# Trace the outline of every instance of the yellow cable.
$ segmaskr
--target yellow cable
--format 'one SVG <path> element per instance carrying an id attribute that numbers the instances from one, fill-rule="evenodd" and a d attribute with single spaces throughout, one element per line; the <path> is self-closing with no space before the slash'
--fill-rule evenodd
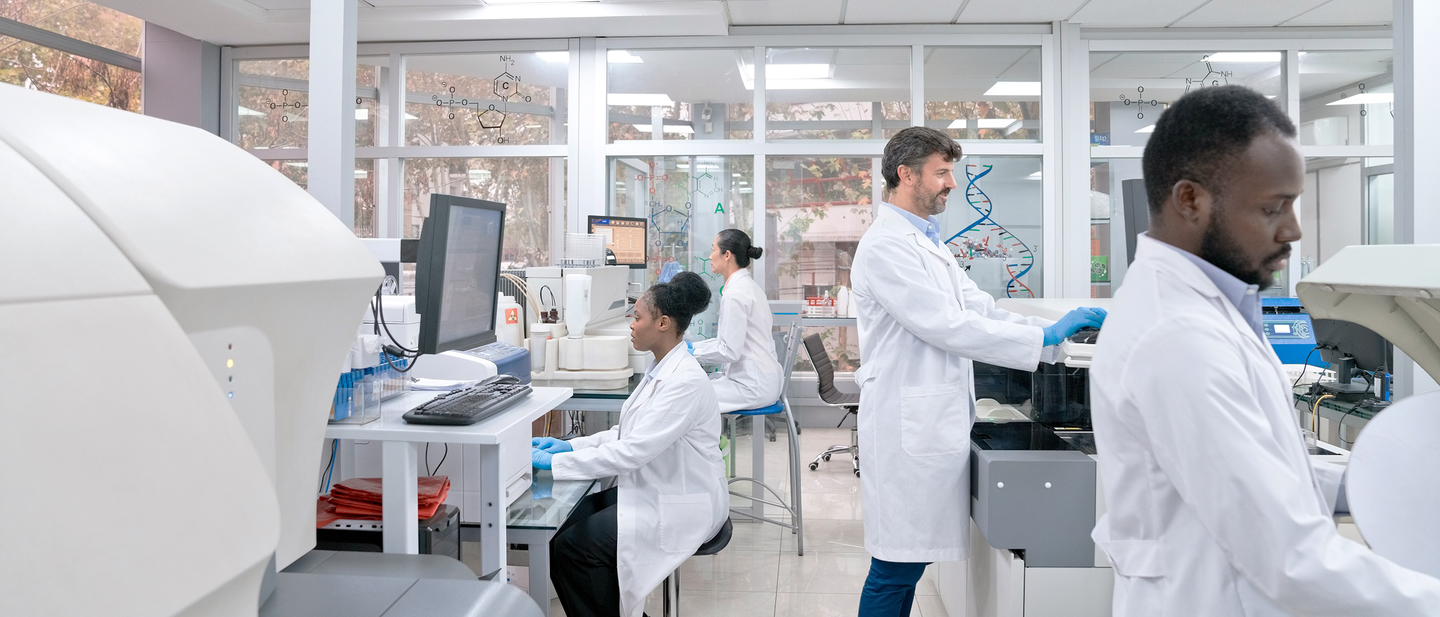
<path id="1" fill-rule="evenodd" d="M 1311 431 L 1316 434 L 1318 440 L 1318 430 L 1317 425 L 1318 407 L 1326 398 L 1334 398 L 1334 395 L 1330 394 L 1326 394 L 1317 398 L 1312 406 Z"/>

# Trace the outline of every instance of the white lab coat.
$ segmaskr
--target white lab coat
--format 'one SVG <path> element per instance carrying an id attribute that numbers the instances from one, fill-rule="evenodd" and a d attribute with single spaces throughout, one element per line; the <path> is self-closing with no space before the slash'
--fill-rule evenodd
<path id="1" fill-rule="evenodd" d="M 1339 535 L 1331 515 L 1341 473 L 1339 465 L 1311 463 L 1300 436 L 1288 379 L 1274 352 L 1199 268 L 1174 249 L 1142 235 L 1135 259 L 1107 317 L 1092 368 L 1093 420 L 1108 511 L 1091 534 L 1115 565 L 1114 616 L 1224 615 L 1272 616 L 1291 615 L 1440 615 L 1440 581 L 1402 568 Z"/>
<path id="2" fill-rule="evenodd" d="M 728 499 L 719 447 L 720 418 L 709 379 L 682 343 L 667 354 L 624 404 L 618 426 L 603 432 L 570 440 L 574 451 L 556 454 L 552 460 L 553 477 L 558 480 L 616 477 L 618 490 L 617 564 L 622 616 L 641 617 L 645 597 L 721 528 L 728 515 Z"/>
<path id="3" fill-rule="evenodd" d="M 1024 370 L 1036 369 L 1043 347 L 1042 327 L 1052 322 L 995 309 L 994 300 L 970 281 L 950 253 L 934 244 L 901 214 L 877 205 L 877 217 L 858 245 L 852 277 L 857 308 L 862 367 L 855 374 L 862 391 L 858 422 L 859 446 L 865 460 L 861 477 L 867 551 L 876 558 L 897 562 L 961 561 L 968 555 L 970 434 L 974 416 L 972 360 Z"/>
<path id="4" fill-rule="evenodd" d="M 740 269 L 730 275 L 723 288 L 718 315 L 718 331 L 716 337 L 694 343 L 693 355 L 700 363 L 725 365 L 723 371 L 712 379 L 721 413 L 773 405 L 780 398 L 783 374 L 776 356 L 772 333 L 773 317 L 764 291 L 754 280 L 748 270 Z"/>

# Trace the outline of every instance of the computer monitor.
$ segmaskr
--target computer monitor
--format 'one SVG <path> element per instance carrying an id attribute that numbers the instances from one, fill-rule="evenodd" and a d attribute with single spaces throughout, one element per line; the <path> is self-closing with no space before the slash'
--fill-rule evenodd
<path id="1" fill-rule="evenodd" d="M 416 302 L 421 321 L 419 352 L 434 355 L 449 350 L 466 350 L 496 341 L 495 323 L 505 212 L 505 204 L 447 195 L 432 194 L 430 212 L 422 228 L 416 263 Z"/>
<path id="2" fill-rule="evenodd" d="M 1356 367 L 1371 372 L 1383 369 L 1389 371 L 1394 371 L 1393 346 L 1381 336 L 1368 328 L 1352 322 L 1328 319 L 1313 319 L 1313 325 L 1316 343 L 1321 348 L 1318 354 L 1327 363 L 1337 363 L 1343 355 L 1349 355 L 1354 358 Z"/>
<path id="3" fill-rule="evenodd" d="M 607 251 L 615 256 L 615 263 L 610 265 L 628 266 L 632 269 L 642 269 L 646 268 L 647 252 L 646 236 L 647 232 L 647 220 L 643 218 L 611 217 L 590 215 L 588 219 L 588 233 L 604 236 Z"/>

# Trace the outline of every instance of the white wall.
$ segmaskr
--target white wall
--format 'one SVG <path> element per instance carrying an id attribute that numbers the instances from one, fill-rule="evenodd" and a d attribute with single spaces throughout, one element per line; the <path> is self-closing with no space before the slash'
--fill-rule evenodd
<path id="1" fill-rule="evenodd" d="M 1319 263 L 1323 263 L 1345 246 L 1363 244 L 1363 188 L 1360 162 L 1317 170 L 1316 203 L 1318 207 L 1318 231 L 1317 235 Z"/>

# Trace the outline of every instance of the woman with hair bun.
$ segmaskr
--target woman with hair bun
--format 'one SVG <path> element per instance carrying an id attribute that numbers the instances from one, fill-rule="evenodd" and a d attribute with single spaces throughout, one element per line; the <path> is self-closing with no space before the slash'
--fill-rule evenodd
<path id="1" fill-rule="evenodd" d="M 584 497 L 550 542 L 551 577 L 566 614 L 572 617 L 609 616 L 641 617 L 646 596 L 723 526 L 728 517 L 728 499 L 719 447 L 720 421 L 714 388 L 699 364 L 688 351 L 682 337 L 693 316 L 707 309 L 712 294 L 703 280 L 692 272 L 681 272 L 670 281 L 650 288 L 635 305 L 631 329 L 634 348 L 654 353 L 654 363 L 622 408 L 619 424 L 607 431 L 566 441 L 546 437 L 533 439 L 532 462 L 537 469 L 551 469 L 556 480 L 616 478 L 615 487 Z"/>
<path id="2" fill-rule="evenodd" d="M 765 293 L 746 268 L 763 254 L 763 248 L 751 245 L 751 238 L 744 232 L 737 229 L 724 229 L 714 238 L 709 268 L 726 279 L 721 292 L 717 337 L 693 343 L 693 354 L 700 363 L 725 365 L 723 371 L 712 380 L 721 413 L 770 406 L 779 400 L 783 374 L 775 353 L 772 335 L 773 316 Z"/>

